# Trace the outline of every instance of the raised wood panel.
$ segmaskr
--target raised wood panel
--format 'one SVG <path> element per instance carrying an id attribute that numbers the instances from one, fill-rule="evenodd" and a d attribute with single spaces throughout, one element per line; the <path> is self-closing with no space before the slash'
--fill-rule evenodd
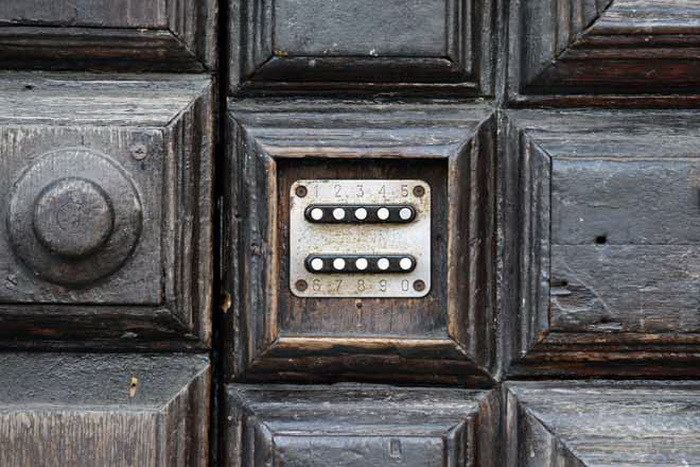
<path id="1" fill-rule="evenodd" d="M 509 93 L 512 101 L 525 102 L 533 99 L 553 103 L 557 101 L 544 96 L 553 94 L 574 95 L 575 102 L 582 103 L 582 95 L 659 94 L 663 95 L 680 94 L 691 95 L 697 93 L 700 70 L 697 58 L 700 53 L 700 5 L 684 0 L 548 0 L 535 2 L 525 1 L 516 2 L 511 9 L 510 37 Z"/>
<path id="2" fill-rule="evenodd" d="M 160 71 L 203 71 L 216 68 L 217 5 L 214 0 L 80 0 L 74 2 L 38 0 L 8 0 L 0 12 L 0 64 L 4 69 L 109 70 Z"/>
<path id="3" fill-rule="evenodd" d="M 595 381 L 591 382 L 559 381 L 515 382 L 506 384 L 506 403 L 507 407 L 506 438 L 509 461 L 508 465 L 541 467 L 630 466 L 697 465 L 700 461 L 700 447 L 697 434 L 700 429 L 700 388 L 697 382 L 663 381 Z"/>
<path id="4" fill-rule="evenodd" d="M 428 91 L 467 95 L 492 93 L 495 3 L 488 0 L 388 0 L 380 4 L 369 0 L 333 1 L 265 0 L 231 0 L 230 59 L 231 92 L 260 92 L 273 90 L 286 93 L 350 92 L 355 91 L 366 92 L 403 91 L 412 93 Z"/>
<path id="5" fill-rule="evenodd" d="M 0 166 L 0 196 L 7 201 L 0 208 L 3 228 L 0 232 L 0 340 L 5 345 L 26 347 L 95 345 L 121 347 L 175 346 L 198 347 L 208 346 L 212 271 L 211 219 L 212 215 L 212 91 L 209 79 L 190 77 L 127 77 L 107 80 L 103 77 L 16 74 L 6 73 L 0 81 Z"/>
<path id="6" fill-rule="evenodd" d="M 318 467 L 332 465 L 352 467 L 401 465 L 406 466 L 501 465 L 501 452 L 495 447 L 500 434 L 500 395 L 498 391 L 447 389 L 403 389 L 378 386 L 345 385 L 325 386 L 284 386 L 280 385 L 258 386 L 232 385 L 227 388 L 226 410 L 227 420 L 222 441 L 222 465 L 231 467 L 277 465 Z"/>
<path id="7" fill-rule="evenodd" d="M 144 466 L 207 466 L 209 455 L 209 421 L 210 369 L 207 357 L 194 355 L 78 354 L 6 353 L 0 356 L 0 435 L 0 466 L 32 465 L 51 466 L 77 465 Z"/>
<path id="8" fill-rule="evenodd" d="M 515 111 L 504 119 L 503 193 L 504 261 L 512 273 L 504 283 L 502 304 L 514 374 L 583 375 L 698 375 L 697 361 L 700 350 L 697 291 L 700 284 L 700 238 L 695 227 L 700 221 L 700 161 L 696 153 L 698 116 L 695 112 L 573 111 Z"/>
<path id="9" fill-rule="evenodd" d="M 326 101 L 230 101 L 229 152 L 225 173 L 233 183 L 226 187 L 224 210 L 224 294 L 231 301 L 224 310 L 227 378 L 254 379 L 320 380 L 351 379 L 488 382 L 490 372 L 497 372 L 494 273 L 495 220 L 492 213 L 495 200 L 494 120 L 489 106 L 439 104 L 373 105 L 346 102 L 341 105 Z M 434 206 L 432 290 L 425 299 L 318 299 L 293 297 L 288 287 L 288 189 L 297 178 L 366 178 L 420 178 L 431 182 Z"/>

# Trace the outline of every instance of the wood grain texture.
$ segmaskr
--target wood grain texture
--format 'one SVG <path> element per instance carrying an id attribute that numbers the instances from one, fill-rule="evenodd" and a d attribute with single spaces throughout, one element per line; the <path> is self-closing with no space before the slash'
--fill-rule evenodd
<path id="1" fill-rule="evenodd" d="M 681 0 L 549 0 L 539 2 L 517 1 L 510 6 L 510 56 L 508 94 L 512 101 L 523 102 L 532 97 L 534 101 L 556 102 L 543 96 L 558 94 L 566 101 L 568 95 L 575 95 L 578 102 L 594 102 L 599 95 L 641 94 L 684 95 L 689 96 L 698 92 L 700 44 L 700 8 L 695 1 Z"/>
<path id="2" fill-rule="evenodd" d="M 1 81 L 0 139 L 2 175 L 0 182 L 3 198 L 8 199 L 27 168 L 35 167 L 55 152 L 101 154 L 130 180 L 141 204 L 142 225 L 135 247 L 118 270 L 78 287 L 46 280 L 30 268 L 10 237 L 11 228 L 3 228 L 0 234 L 0 268 L 3 284 L 0 294 L 0 339 L 4 345 L 16 347 L 75 346 L 83 347 L 93 345 L 120 347 L 205 347 L 209 344 L 212 267 L 212 153 L 213 137 L 212 90 L 209 81 L 202 77 L 125 76 L 119 79 L 80 75 L 5 74 Z M 44 183 L 86 171 L 85 162 L 75 161 L 79 168 L 63 162 L 44 171 Z M 10 208 L 7 202 L 0 210 L 6 226 Z M 107 179 L 101 183 L 113 183 L 115 177 L 106 173 Z"/>
<path id="3" fill-rule="evenodd" d="M 697 434 L 700 429 L 700 389 L 697 382 L 659 381 L 620 382 L 602 381 L 581 382 L 571 381 L 509 382 L 505 389 L 507 410 L 506 424 L 509 465 L 546 467 L 553 466 L 579 467 L 588 466 L 632 466 L 697 465 L 700 461 L 700 447 Z"/>
<path id="4" fill-rule="evenodd" d="M 503 150 L 510 155 L 501 172 L 504 182 L 502 186 L 503 257 L 508 277 L 502 290 L 506 343 L 515 375 L 624 376 L 697 376 L 700 353 L 698 302 L 700 241 L 694 228 L 700 218 L 698 191 L 700 176 L 695 128 L 700 117 L 696 112 L 576 111 L 515 111 L 504 117 Z"/>
<path id="5" fill-rule="evenodd" d="M 178 354 L 156 356 L 128 354 L 76 354 L 6 353 L 0 356 L 0 429 L 0 466 L 32 465 L 53 466 L 75 465 L 146 466 L 208 466 L 209 405 L 210 375 L 208 359 L 202 356 Z"/>
<path id="6" fill-rule="evenodd" d="M 280 378 L 325 380 L 366 378 L 438 381 L 488 380 L 487 372 L 497 371 L 495 316 L 494 262 L 495 220 L 492 207 L 495 199 L 494 121 L 488 106 L 432 105 L 370 105 L 361 102 L 337 104 L 325 101 L 271 102 L 231 100 L 230 143 L 226 172 L 236 182 L 225 195 L 224 244 L 224 292 L 233 299 L 231 309 L 226 313 L 227 377 L 258 379 Z M 444 228 L 435 230 L 434 291 L 427 299 L 360 300 L 320 300 L 292 298 L 287 288 L 286 207 L 287 188 L 295 179 L 323 177 L 427 177 L 436 196 L 449 199 L 449 208 L 432 220 Z M 342 318 L 349 314 L 367 324 L 367 330 L 358 330 L 357 321 Z M 389 327 L 387 312 L 403 322 Z"/>
<path id="7" fill-rule="evenodd" d="M 495 2 L 488 0 L 391 0 L 378 4 L 369 0 L 332 1 L 264 0 L 231 0 L 230 29 L 231 54 L 230 58 L 231 92 L 260 93 L 273 90 L 278 93 L 359 92 L 457 93 L 461 95 L 490 95 L 493 91 L 493 83 Z"/>
<path id="8" fill-rule="evenodd" d="M 192 72 L 217 69 L 216 39 L 218 7 L 215 0 L 80 0 L 69 3 L 40 0 L 8 0 L 10 5 L 4 5 L 0 17 L 0 63 L 4 69 L 22 69 L 150 71 L 169 71 Z"/>
<path id="9" fill-rule="evenodd" d="M 226 410 L 227 420 L 222 443 L 222 466 L 246 466 L 281 465 L 318 467 L 332 465 L 353 467 L 398 465 L 413 466 L 435 466 L 500 465 L 501 454 L 495 445 L 500 433 L 500 415 L 501 407 L 499 391 L 488 391 L 449 389 L 403 389 L 369 385 L 293 386 L 274 385 L 262 386 L 231 385 L 227 389 Z"/>

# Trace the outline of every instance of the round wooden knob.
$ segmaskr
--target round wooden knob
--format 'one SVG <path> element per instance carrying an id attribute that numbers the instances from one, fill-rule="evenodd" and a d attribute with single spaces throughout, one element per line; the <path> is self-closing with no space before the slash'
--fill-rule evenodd
<path id="1" fill-rule="evenodd" d="M 131 255 L 140 237 L 142 222 L 142 206 L 136 189 L 130 178 L 120 165 L 110 157 L 84 148 L 64 149 L 41 156 L 24 172 L 13 186 L 7 225 L 13 250 L 20 260 L 38 276 L 47 281 L 66 286 L 82 286 L 92 283 L 117 271 Z"/>
<path id="2" fill-rule="evenodd" d="M 85 179 L 67 178 L 52 183 L 41 192 L 35 203 L 34 210 L 34 229 L 38 239 L 47 249 L 60 255 L 78 257 L 90 254 L 99 249 L 111 235 L 114 223 L 114 213 L 109 196 L 95 183 Z"/>

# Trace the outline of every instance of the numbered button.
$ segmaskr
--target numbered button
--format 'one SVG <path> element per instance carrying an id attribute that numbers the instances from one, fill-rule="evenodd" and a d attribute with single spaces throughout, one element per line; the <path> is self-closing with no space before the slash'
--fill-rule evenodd
<path id="1" fill-rule="evenodd" d="M 350 224 L 403 223 L 409 223 L 415 220 L 417 215 L 416 210 L 412 205 L 326 205 L 314 204 L 307 207 L 305 211 L 305 218 L 308 222 L 323 224 L 340 224 L 345 223 Z"/>
<path id="2" fill-rule="evenodd" d="M 305 260 L 307 272 L 316 273 L 360 273 L 369 274 L 392 273 L 411 273 L 416 267 L 416 259 L 411 255 L 311 255 Z"/>

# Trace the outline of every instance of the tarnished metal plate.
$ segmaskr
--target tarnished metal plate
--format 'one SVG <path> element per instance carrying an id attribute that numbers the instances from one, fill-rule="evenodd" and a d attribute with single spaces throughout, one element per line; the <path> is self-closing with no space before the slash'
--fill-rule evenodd
<path id="1" fill-rule="evenodd" d="M 422 180 L 299 180 L 292 185 L 290 195 L 290 287 L 293 294 L 299 297 L 330 297 L 413 298 L 427 296 L 431 287 L 431 197 L 430 186 Z M 316 272 L 310 265 L 311 259 L 331 257 L 331 264 Z M 372 272 L 366 272 L 348 262 L 349 257 L 353 261 L 367 256 Z M 382 272 L 376 265 L 383 255 L 387 255 L 393 271 Z M 403 256 L 416 262 L 405 272 L 395 270 Z M 345 266 L 343 270 L 328 272 L 334 257 L 342 257 L 346 260 L 335 264 Z M 398 217 L 402 207 L 410 208 L 412 212 L 408 222 Z M 319 208 L 323 213 L 320 219 L 312 218 L 309 209 Z M 389 211 L 393 213 L 384 219 L 382 214 Z M 387 211 L 380 210 L 386 205 Z"/>

